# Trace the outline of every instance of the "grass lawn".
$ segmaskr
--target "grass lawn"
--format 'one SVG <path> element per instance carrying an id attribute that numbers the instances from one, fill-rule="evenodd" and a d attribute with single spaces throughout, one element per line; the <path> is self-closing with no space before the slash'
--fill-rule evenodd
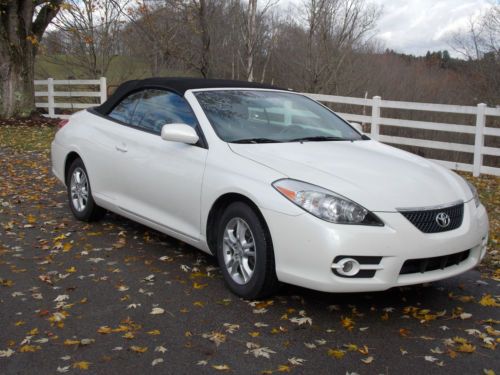
<path id="1" fill-rule="evenodd" d="M 27 120 L 0 121 L 0 148 L 8 148 L 15 152 L 29 152 L 33 151 L 45 153 L 49 156 L 50 148 L 50 144 L 57 129 L 57 120 L 43 119 Z M 459 173 L 473 183 L 477 188 L 482 202 L 486 207 L 489 215 L 490 225 L 489 254 L 485 263 L 496 270 L 500 265 L 500 253 L 498 244 L 500 232 L 500 177 L 485 175 L 475 178 L 469 173 Z"/>

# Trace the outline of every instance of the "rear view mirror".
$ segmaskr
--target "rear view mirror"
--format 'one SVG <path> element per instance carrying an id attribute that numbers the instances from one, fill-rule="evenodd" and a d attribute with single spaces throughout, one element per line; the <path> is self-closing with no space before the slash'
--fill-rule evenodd
<path id="1" fill-rule="evenodd" d="M 195 144 L 198 142 L 199 138 L 194 128 L 188 125 L 180 123 L 175 123 L 171 124 L 167 124 L 162 127 L 161 133 L 161 137 L 163 140 L 183 143 L 188 144 Z"/>

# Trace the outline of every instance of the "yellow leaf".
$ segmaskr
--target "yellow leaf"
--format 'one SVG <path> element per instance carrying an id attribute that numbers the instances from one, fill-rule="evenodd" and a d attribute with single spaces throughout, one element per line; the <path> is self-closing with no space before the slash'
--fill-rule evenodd
<path id="1" fill-rule="evenodd" d="M 345 351 L 344 350 L 336 349 L 329 349 L 328 351 L 328 355 L 337 359 L 340 359 L 344 357 L 345 353 Z"/>
<path id="2" fill-rule="evenodd" d="M 286 365 L 279 365 L 278 370 L 278 372 L 289 372 L 291 371 L 290 366 Z"/>
<path id="3" fill-rule="evenodd" d="M 148 331 L 147 333 L 150 335 L 160 335 L 161 332 L 159 330 L 155 329 L 155 330 Z"/>
<path id="4" fill-rule="evenodd" d="M 112 328 L 111 328 L 107 326 L 102 326 L 96 331 L 99 333 L 104 334 L 108 334 L 112 332 Z"/>
<path id="5" fill-rule="evenodd" d="M 228 365 L 224 364 L 222 365 L 212 365 L 213 368 L 219 371 L 229 371 L 230 369 L 230 367 Z"/>
<path id="6" fill-rule="evenodd" d="M 35 223 L 37 219 L 36 218 L 34 215 L 30 214 L 27 217 L 27 219 L 28 223 L 33 224 Z"/>
<path id="7" fill-rule="evenodd" d="M 469 343 L 463 343 L 465 344 L 461 344 L 457 349 L 456 347 L 456 351 L 466 353 L 471 353 L 475 352 L 476 348 L 475 346 Z"/>
<path id="8" fill-rule="evenodd" d="M 70 273 L 74 273 L 76 272 L 76 268 L 73 266 L 71 267 L 67 269 L 66 268 L 66 272 Z"/>
<path id="9" fill-rule="evenodd" d="M 55 242 L 64 240 L 66 238 L 65 234 L 61 234 L 61 235 L 55 238 L 54 239 L 53 241 Z"/>
<path id="10" fill-rule="evenodd" d="M 495 372 L 491 369 L 483 369 L 483 373 L 486 375 L 495 375 Z"/>
<path id="11" fill-rule="evenodd" d="M 73 363 L 73 368 L 76 368 L 82 370 L 86 370 L 90 367 L 88 366 L 92 363 L 85 361 L 81 361 Z"/>
<path id="12" fill-rule="evenodd" d="M 354 322 L 351 318 L 347 317 L 342 317 L 341 320 L 342 326 L 346 329 L 350 331 L 352 330 L 354 326 Z"/>
<path id="13" fill-rule="evenodd" d="M 135 337 L 133 333 L 131 332 L 126 332 L 122 337 L 126 339 L 133 339 Z"/>
<path id="14" fill-rule="evenodd" d="M 39 332 L 38 328 L 36 328 L 32 329 L 32 330 L 28 332 L 28 335 L 37 335 Z"/>
<path id="15" fill-rule="evenodd" d="M 500 303 L 497 302 L 495 298 L 488 294 L 487 294 L 483 296 L 479 302 L 482 306 L 493 307 L 500 307 Z"/>
<path id="16" fill-rule="evenodd" d="M 5 279 L 0 278 L 0 285 L 1 285 L 5 287 L 12 287 L 14 284 L 15 283 L 11 280 Z"/>
<path id="17" fill-rule="evenodd" d="M 257 337 L 261 334 L 258 332 L 249 332 L 248 334 L 252 337 Z"/>
<path id="18" fill-rule="evenodd" d="M 148 349 L 149 348 L 145 347 L 135 346 L 135 345 L 130 347 L 131 350 L 137 353 L 143 353 L 147 351 Z"/>
<path id="19" fill-rule="evenodd" d="M 196 289 L 202 289 L 208 286 L 208 284 L 200 284 L 196 282 L 193 283 L 193 288 Z"/>
<path id="20" fill-rule="evenodd" d="M 16 323 L 15 321 L 15 326 L 21 326 L 25 324 L 25 321 L 17 321 Z"/>
<path id="21" fill-rule="evenodd" d="M 28 352 L 35 352 L 41 349 L 41 347 L 39 346 L 27 345 L 25 345 L 21 347 L 19 351 L 23 353 Z"/>
<path id="22" fill-rule="evenodd" d="M 64 341 L 64 345 L 70 346 L 73 345 L 79 345 L 80 343 L 80 341 L 79 340 L 75 340 L 67 339 Z"/>
<path id="23" fill-rule="evenodd" d="M 73 245 L 70 243 L 65 243 L 63 246 L 63 252 L 68 252 L 72 249 Z"/>
<path id="24" fill-rule="evenodd" d="M 194 306 L 201 307 L 201 308 L 204 307 L 205 303 L 200 301 L 195 301 L 193 304 Z"/>
<path id="25" fill-rule="evenodd" d="M 358 350 L 358 346 L 355 344 L 344 344 L 344 346 L 347 350 L 348 351 L 356 351 Z"/>

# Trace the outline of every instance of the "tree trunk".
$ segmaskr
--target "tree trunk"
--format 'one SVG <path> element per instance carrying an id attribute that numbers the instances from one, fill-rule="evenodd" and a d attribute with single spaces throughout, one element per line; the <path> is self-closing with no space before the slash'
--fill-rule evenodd
<path id="1" fill-rule="evenodd" d="M 27 117 L 35 110 L 34 89 L 34 60 L 38 45 L 47 26 L 56 15 L 63 0 L 34 0 L 28 1 L 0 0 L 0 118 L 19 117 Z M 34 21 L 33 16 L 36 7 L 40 7 Z"/>
<path id="2" fill-rule="evenodd" d="M 247 21 L 247 25 L 246 46 L 246 58 L 247 62 L 246 71 L 247 79 L 250 83 L 254 81 L 254 58 L 256 39 L 256 31 L 257 27 L 256 22 L 257 0 L 248 0 Z"/>
<path id="3" fill-rule="evenodd" d="M 25 46 L 26 50 L 20 54 L 15 51 L 12 53 L 2 53 L 1 57 L 0 70 L 1 93 L 0 102 L 0 117 L 4 118 L 15 117 L 26 117 L 31 115 L 35 111 L 34 88 L 34 53 L 32 46 Z"/>
<path id="4" fill-rule="evenodd" d="M 208 11 L 207 7 L 208 5 L 206 0 L 200 0 L 199 5 L 199 21 L 201 32 L 201 39 L 202 47 L 201 45 L 200 68 L 200 72 L 204 78 L 210 78 L 212 74 L 211 69 L 210 49 L 211 39 L 210 35 L 208 15 Z"/>

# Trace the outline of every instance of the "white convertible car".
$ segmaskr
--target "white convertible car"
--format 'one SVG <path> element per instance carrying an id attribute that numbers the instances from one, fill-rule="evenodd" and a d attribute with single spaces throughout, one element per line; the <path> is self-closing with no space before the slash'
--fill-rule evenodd
<path id="1" fill-rule="evenodd" d="M 52 144 L 53 172 L 67 187 L 70 208 L 77 219 L 87 221 L 98 219 L 108 209 L 217 256 L 226 284 L 234 293 L 246 298 L 258 298 L 274 293 L 281 282 L 329 292 L 379 291 L 399 286 L 433 281 L 457 275 L 476 266 L 485 254 L 488 235 L 488 217 L 474 187 L 456 174 L 428 160 L 372 140 L 329 109 L 303 95 L 269 86 L 245 82 L 180 78 L 153 78 L 126 82 L 102 105 L 77 113 L 58 131 Z"/>

